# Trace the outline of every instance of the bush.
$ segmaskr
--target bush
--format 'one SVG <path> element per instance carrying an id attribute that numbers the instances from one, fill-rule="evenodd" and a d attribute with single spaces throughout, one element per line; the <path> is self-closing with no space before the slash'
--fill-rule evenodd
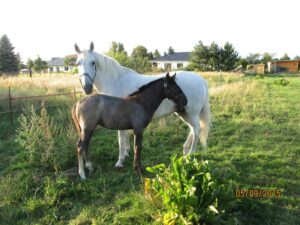
<path id="1" fill-rule="evenodd" d="M 286 78 L 282 78 L 279 80 L 275 80 L 274 83 L 278 85 L 285 86 L 287 86 L 289 84 L 289 80 L 285 79 Z"/>
<path id="2" fill-rule="evenodd" d="M 229 185 L 222 184 L 218 184 L 211 174 L 209 165 L 207 161 L 198 160 L 196 156 L 193 156 L 189 156 L 177 158 L 173 156 L 169 167 L 166 167 L 163 163 L 147 169 L 148 171 L 155 174 L 155 178 L 151 180 L 150 185 L 157 197 L 161 197 L 166 211 L 163 217 L 163 224 L 215 224 L 221 221 L 221 216 L 227 212 L 226 210 L 234 206 L 232 190 Z"/>
<path id="3" fill-rule="evenodd" d="M 32 106 L 27 112 L 19 117 L 19 123 L 20 125 L 17 131 L 17 135 L 16 142 L 19 143 L 22 148 L 21 153 L 23 156 L 25 162 L 28 162 L 35 167 L 37 167 L 47 171 L 56 171 L 59 169 L 66 168 L 71 160 L 75 160 L 75 138 L 76 136 L 71 126 L 60 126 L 59 124 L 55 124 L 48 114 L 46 109 L 43 106 L 39 114 L 38 114 Z M 74 157 L 69 157 L 73 155 Z"/>

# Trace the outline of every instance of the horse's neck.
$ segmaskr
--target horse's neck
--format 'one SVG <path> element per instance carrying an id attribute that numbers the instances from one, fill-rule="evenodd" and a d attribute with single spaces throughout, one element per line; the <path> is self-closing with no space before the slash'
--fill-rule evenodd
<path id="1" fill-rule="evenodd" d="M 128 68 L 122 66 L 114 60 L 108 57 L 95 53 L 95 57 L 104 61 L 105 67 L 99 70 L 94 82 L 98 93 L 102 93 L 118 97 L 123 97 L 127 96 L 132 93 L 145 84 L 150 82 L 158 78 L 158 76 L 150 76 L 142 75 Z"/>

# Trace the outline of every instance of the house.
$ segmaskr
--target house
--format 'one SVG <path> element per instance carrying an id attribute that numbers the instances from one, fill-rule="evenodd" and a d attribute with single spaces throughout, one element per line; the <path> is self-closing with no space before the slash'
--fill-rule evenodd
<path id="1" fill-rule="evenodd" d="M 182 69 L 188 65 L 189 63 L 189 57 L 191 53 L 192 52 L 176 52 L 174 53 L 165 55 L 154 59 L 150 61 L 152 65 L 152 68 L 156 68 L 161 69 L 168 71 L 173 70 L 178 70 Z"/>
<path id="2" fill-rule="evenodd" d="M 296 59 L 298 60 L 278 60 L 272 61 L 267 63 L 268 72 L 298 72 L 300 69 L 300 59 Z"/>
<path id="3" fill-rule="evenodd" d="M 47 73 L 55 73 L 64 72 L 68 72 L 73 70 L 74 66 L 67 65 L 65 64 L 65 60 L 66 58 L 75 57 L 72 55 L 68 56 L 67 56 L 64 58 L 55 57 L 53 58 L 49 61 L 47 61 L 48 69 Z"/>

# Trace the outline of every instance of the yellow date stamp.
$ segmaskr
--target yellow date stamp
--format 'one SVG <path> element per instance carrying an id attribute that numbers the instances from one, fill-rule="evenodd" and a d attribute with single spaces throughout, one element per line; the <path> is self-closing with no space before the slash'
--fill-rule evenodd
<path id="1" fill-rule="evenodd" d="M 277 189 L 236 189 L 235 192 L 235 197 L 240 198 L 248 197 L 249 198 L 268 198 L 277 197 L 277 198 L 281 197 L 281 190 Z"/>

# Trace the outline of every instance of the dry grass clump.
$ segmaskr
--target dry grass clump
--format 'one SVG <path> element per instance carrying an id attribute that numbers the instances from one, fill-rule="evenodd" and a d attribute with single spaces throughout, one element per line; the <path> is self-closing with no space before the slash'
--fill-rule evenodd
<path id="1" fill-rule="evenodd" d="M 35 75 L 31 78 L 27 76 L 4 76 L 0 77 L 0 88 L 10 87 L 15 88 L 57 88 L 76 87 L 80 87 L 80 84 L 78 79 L 76 75 L 64 74 L 44 74 L 40 75 Z"/>

